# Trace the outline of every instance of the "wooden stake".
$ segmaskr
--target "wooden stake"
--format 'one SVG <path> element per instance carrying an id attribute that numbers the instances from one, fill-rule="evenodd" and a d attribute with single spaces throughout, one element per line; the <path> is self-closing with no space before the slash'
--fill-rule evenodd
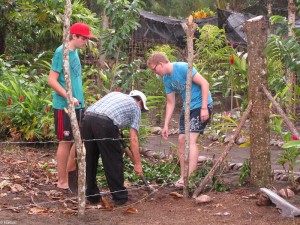
<path id="1" fill-rule="evenodd" d="M 189 163 L 189 159 L 190 141 L 190 109 L 191 93 L 192 77 L 193 61 L 194 57 L 193 44 L 194 33 L 198 25 L 193 22 L 193 17 L 194 16 L 190 15 L 187 24 L 182 24 L 182 26 L 186 33 L 187 37 L 187 42 L 188 54 L 187 58 L 188 64 L 188 69 L 186 83 L 186 97 L 185 104 L 186 102 L 185 109 L 185 141 L 184 162 L 184 182 L 183 195 L 186 199 L 189 196 L 188 189 Z M 178 156 L 181 157 L 183 156 Z"/>
<path id="2" fill-rule="evenodd" d="M 252 110 L 250 114 L 250 124 L 249 128 L 250 132 L 250 165 L 251 169 L 250 174 L 250 185 L 257 187 L 263 187 L 272 183 L 270 137 L 270 123 L 269 119 L 270 115 L 269 108 L 270 103 L 264 94 L 259 84 L 268 85 L 268 75 L 267 58 L 264 50 L 267 40 L 267 23 L 264 16 L 258 16 L 246 21 L 244 25 L 244 29 L 247 36 L 248 68 L 248 77 L 249 89 L 248 87 L 249 99 L 253 104 Z"/>
<path id="3" fill-rule="evenodd" d="M 71 12 L 72 6 L 70 0 L 67 0 L 66 3 L 65 17 L 64 21 L 63 38 L 63 67 L 65 76 L 68 108 L 68 113 L 71 123 L 73 136 L 74 136 L 75 143 L 77 155 L 79 159 L 78 164 L 78 216 L 80 217 L 84 216 L 85 212 L 85 204 L 86 206 L 85 197 L 85 180 L 86 176 L 85 171 L 86 167 L 85 160 L 85 151 L 83 143 L 82 145 L 81 137 L 77 120 L 73 101 L 72 88 L 70 77 L 69 53 L 70 19 Z"/>

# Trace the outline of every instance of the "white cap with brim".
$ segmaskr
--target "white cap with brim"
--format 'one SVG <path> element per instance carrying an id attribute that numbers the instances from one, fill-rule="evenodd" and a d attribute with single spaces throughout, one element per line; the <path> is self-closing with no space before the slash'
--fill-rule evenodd
<path id="1" fill-rule="evenodd" d="M 130 92 L 129 95 L 129 96 L 133 97 L 135 96 L 139 96 L 141 99 L 143 103 L 143 106 L 144 110 L 148 110 L 147 111 L 149 110 L 147 106 L 146 105 L 147 98 L 146 98 L 145 94 L 144 94 L 140 91 L 136 90 L 134 90 Z"/>

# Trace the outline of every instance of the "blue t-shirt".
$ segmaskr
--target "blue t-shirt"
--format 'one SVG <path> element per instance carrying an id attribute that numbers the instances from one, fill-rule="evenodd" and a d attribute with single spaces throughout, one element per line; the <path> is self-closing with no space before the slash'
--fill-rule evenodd
<path id="1" fill-rule="evenodd" d="M 70 77 L 72 86 L 72 91 L 73 97 L 75 97 L 79 102 L 80 100 L 81 104 L 75 108 L 83 108 L 85 107 L 84 102 L 84 97 L 82 83 L 82 76 L 81 65 L 78 53 L 77 49 L 74 51 L 69 50 Z M 59 73 L 58 81 L 63 88 L 66 88 L 65 78 L 63 68 L 63 47 L 61 44 L 61 46 L 57 48 L 54 54 L 52 61 L 51 70 L 55 71 L 55 72 Z M 55 91 L 53 91 L 53 108 L 57 109 L 61 109 L 68 108 L 67 99 L 61 96 Z"/>
<path id="2" fill-rule="evenodd" d="M 188 63 L 182 62 L 174 62 L 173 65 L 173 71 L 171 75 L 167 74 L 164 75 L 163 80 L 165 88 L 167 94 L 174 92 L 180 94 L 184 102 L 183 107 L 184 110 L 186 103 L 186 84 L 188 68 Z M 192 81 L 191 90 L 191 99 L 190 110 L 194 109 L 199 108 L 202 106 L 202 91 L 201 86 L 193 82 Z M 208 104 L 211 104 L 213 102 L 210 91 L 208 94 Z M 193 68 L 192 73 L 192 77 L 194 77 L 197 72 L 195 68 Z"/>

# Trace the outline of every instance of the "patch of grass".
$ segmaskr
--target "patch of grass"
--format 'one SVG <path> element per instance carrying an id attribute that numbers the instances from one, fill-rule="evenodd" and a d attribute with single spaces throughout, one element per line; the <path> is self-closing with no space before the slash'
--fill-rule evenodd
<path id="1" fill-rule="evenodd" d="M 250 173 L 251 169 L 250 165 L 250 161 L 249 159 L 245 159 L 242 166 L 241 170 L 239 174 L 239 185 L 241 186 L 245 184 L 247 179 L 250 177 Z"/>
<path id="2" fill-rule="evenodd" d="M 159 184 L 172 182 L 173 181 L 179 179 L 180 169 L 178 164 L 178 160 L 175 156 L 171 161 L 160 161 L 156 163 L 150 162 L 142 158 L 143 173 L 147 181 Z M 134 170 L 134 166 L 128 157 L 124 157 L 124 176 L 125 180 L 129 181 L 133 185 L 142 185 L 143 183 L 140 177 L 135 174 Z M 97 174 L 97 181 L 101 183 L 101 188 L 107 188 L 107 184 L 106 179 L 103 168 L 102 162 L 100 159 Z"/>

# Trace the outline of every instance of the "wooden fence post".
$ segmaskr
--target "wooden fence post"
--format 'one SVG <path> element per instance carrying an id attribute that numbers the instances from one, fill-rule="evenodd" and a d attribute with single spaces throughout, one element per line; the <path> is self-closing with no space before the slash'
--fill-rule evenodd
<path id="1" fill-rule="evenodd" d="M 194 33 L 198 25 L 193 22 L 193 16 L 189 16 L 188 23 L 186 24 L 182 24 L 182 26 L 186 33 L 187 37 L 187 42 L 188 54 L 187 58 L 188 64 L 188 69 L 186 83 L 186 97 L 185 104 L 186 102 L 185 109 L 185 141 L 184 162 L 184 182 L 183 195 L 186 199 L 189 195 L 188 188 L 189 162 L 189 158 L 190 142 L 190 109 L 191 95 L 192 73 L 193 66 L 194 52 L 193 45 Z"/>
<path id="2" fill-rule="evenodd" d="M 86 166 L 85 159 L 85 153 L 83 144 L 81 140 L 81 137 L 77 120 L 73 100 L 72 89 L 70 77 L 69 53 L 70 18 L 72 7 L 70 0 L 66 0 L 66 8 L 64 21 L 63 38 L 63 67 L 65 76 L 68 108 L 68 114 L 71 120 L 72 132 L 74 137 L 76 149 L 78 159 L 78 216 L 84 216 L 85 212 L 85 177 L 86 179 L 85 170 Z"/>
<path id="3" fill-rule="evenodd" d="M 250 164 L 251 168 L 250 177 L 250 181 L 253 186 L 262 187 L 271 183 L 271 170 L 270 147 L 269 105 L 269 102 L 262 89 L 261 84 L 268 86 L 267 73 L 267 61 L 265 53 L 265 46 L 267 39 L 267 25 L 264 16 L 259 16 L 247 21 L 244 26 L 247 35 L 248 57 L 249 96 L 249 98 L 253 103 L 253 107 L 250 116 Z"/>

